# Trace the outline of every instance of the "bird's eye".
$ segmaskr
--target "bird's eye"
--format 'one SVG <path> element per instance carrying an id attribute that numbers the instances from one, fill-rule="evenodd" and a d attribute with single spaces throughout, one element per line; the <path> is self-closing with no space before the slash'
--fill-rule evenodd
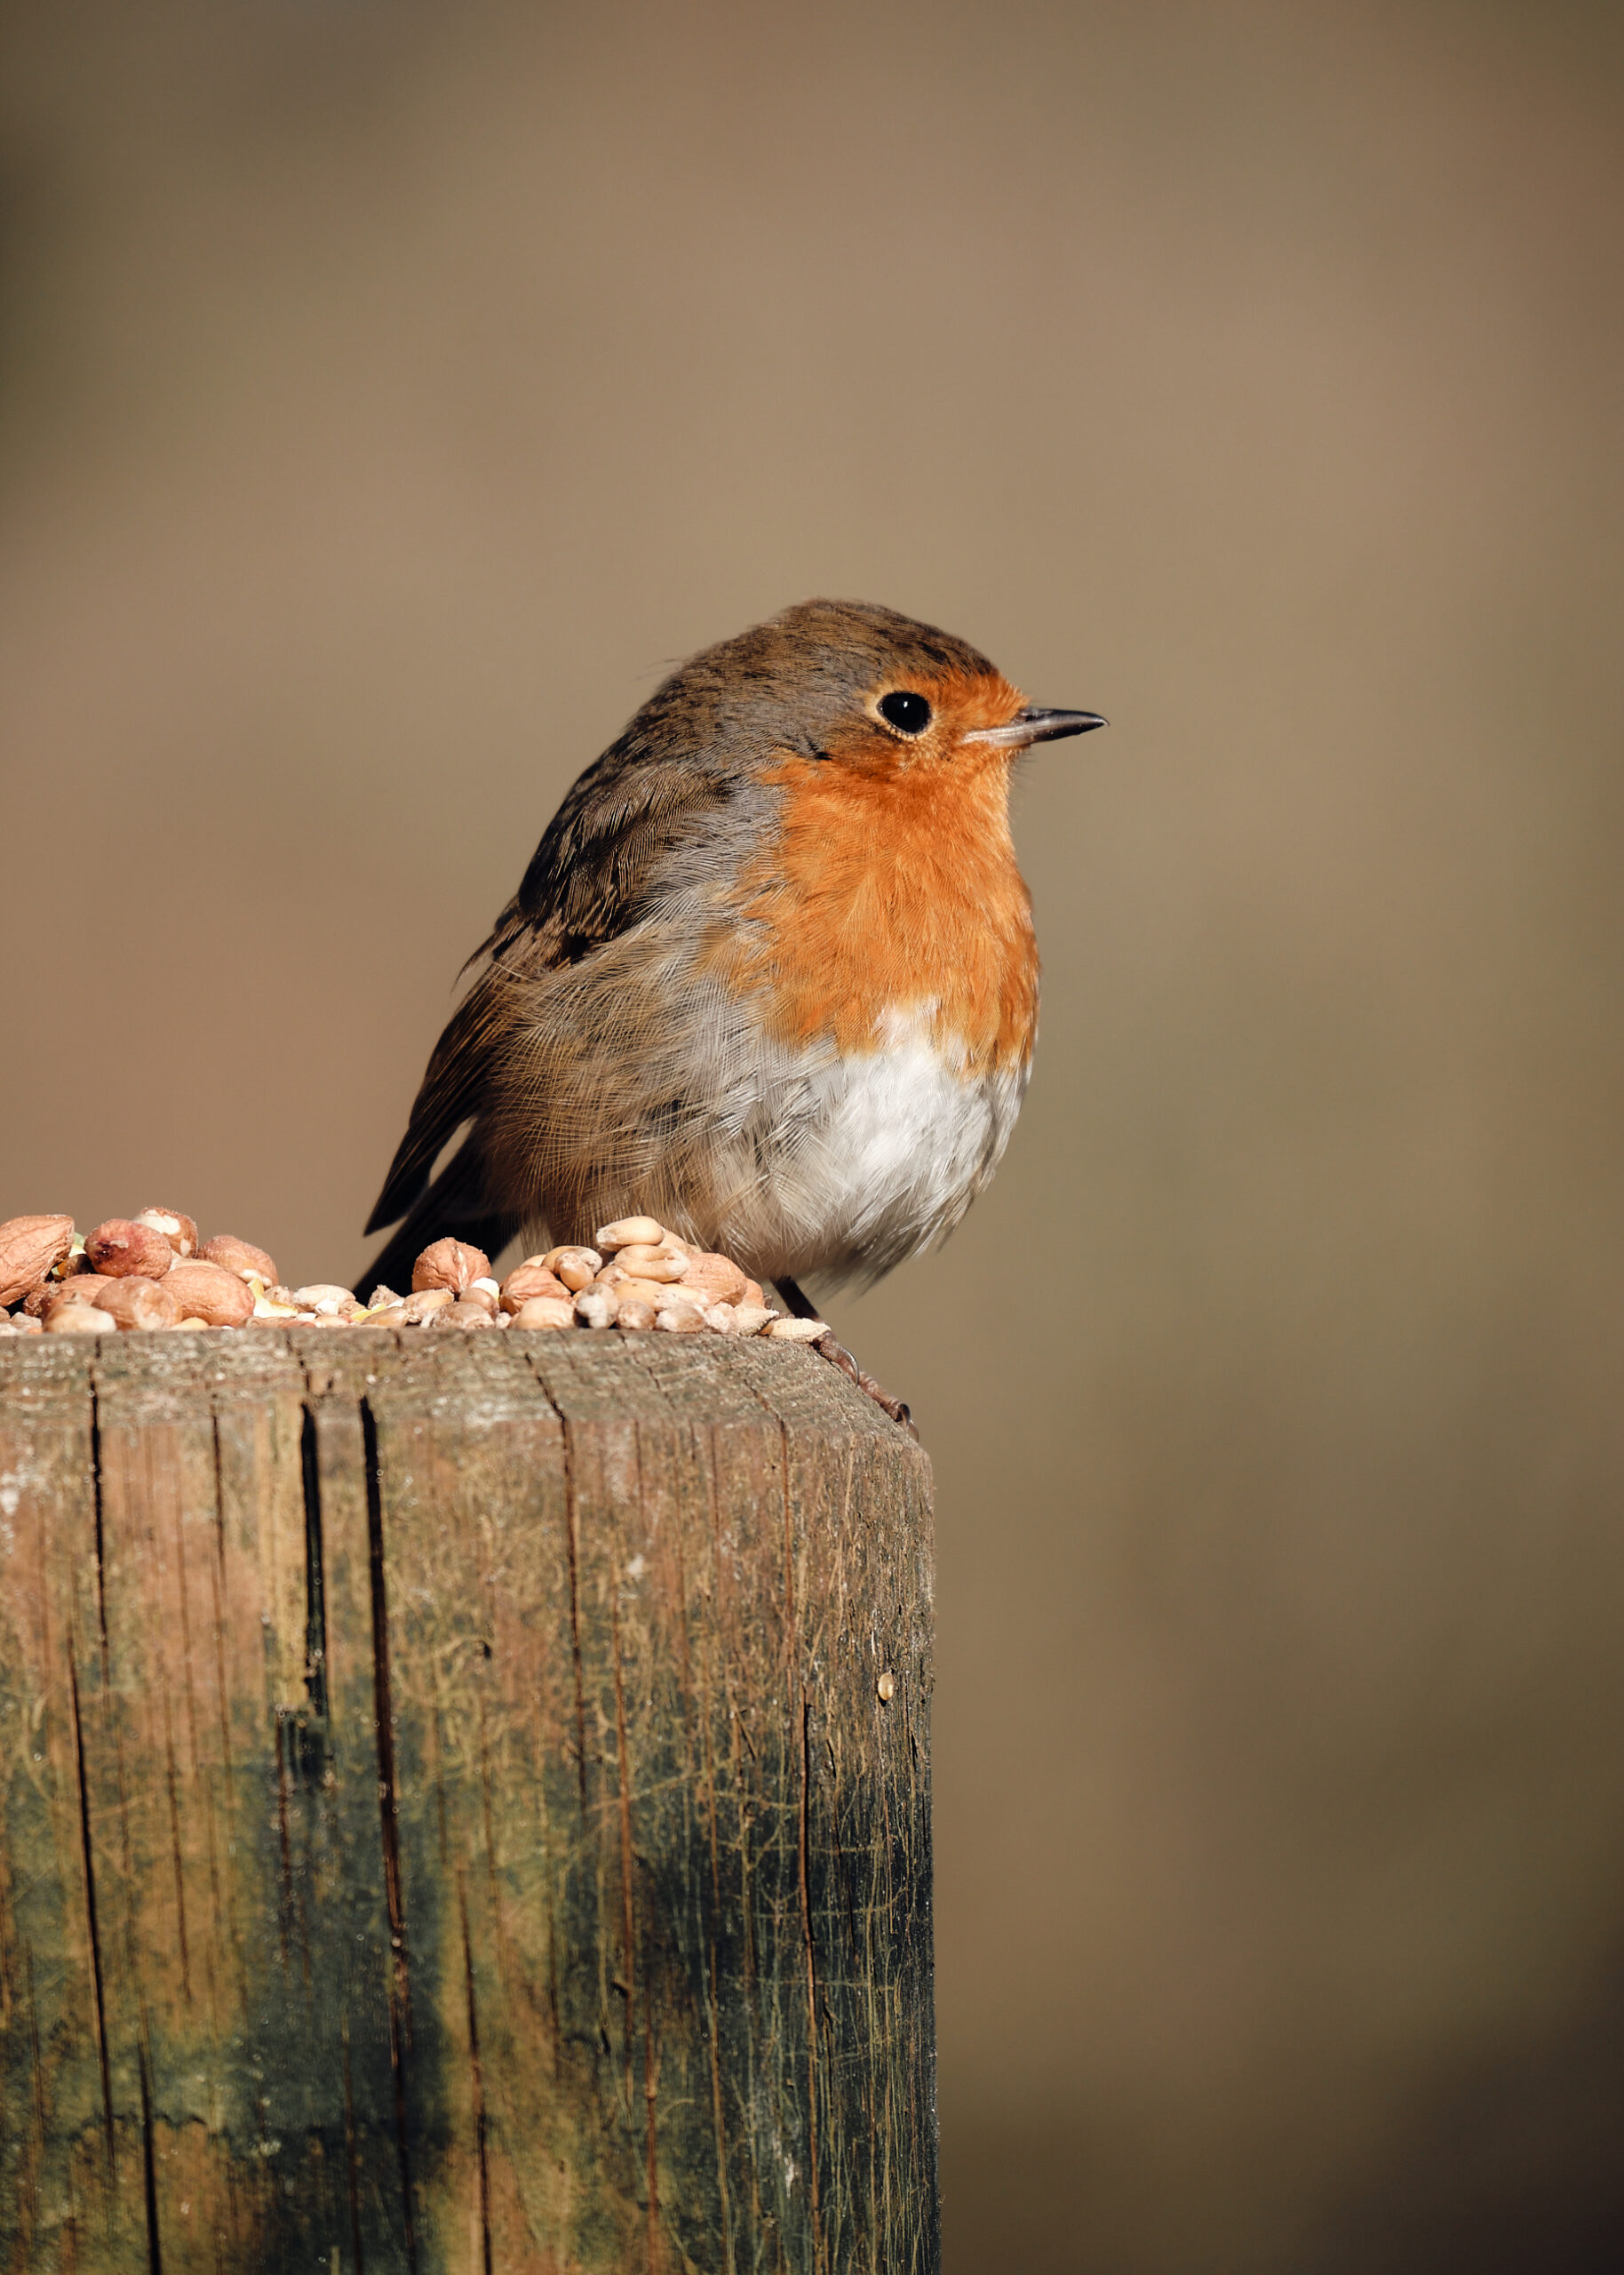
<path id="1" fill-rule="evenodd" d="M 888 694 L 878 705 L 880 714 L 891 725 L 910 735 L 919 735 L 928 724 L 932 716 L 931 706 L 925 698 L 912 690 L 899 690 Z"/>

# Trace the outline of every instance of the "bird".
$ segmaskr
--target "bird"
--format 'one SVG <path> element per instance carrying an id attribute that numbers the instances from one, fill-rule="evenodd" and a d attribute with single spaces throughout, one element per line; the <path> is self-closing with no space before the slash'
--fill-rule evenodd
<path id="1" fill-rule="evenodd" d="M 801 1282 L 869 1284 L 947 1235 L 994 1174 L 1027 1089 L 1037 1026 L 1039 969 L 1030 895 L 1017 866 L 1008 814 L 1012 765 L 1032 746 L 1104 726 L 1097 712 L 1030 706 L 1020 690 L 966 641 L 877 603 L 813 598 L 700 651 L 669 675 L 562 800 L 518 887 L 466 967 L 473 981 L 437 1042 L 366 1231 L 397 1226 L 356 1288 L 409 1285 L 412 1261 L 428 1242 L 450 1234 L 495 1257 L 519 1231 L 585 1244 L 606 1221 L 642 1215 L 777 1287 L 792 1313 L 816 1315 Z"/>

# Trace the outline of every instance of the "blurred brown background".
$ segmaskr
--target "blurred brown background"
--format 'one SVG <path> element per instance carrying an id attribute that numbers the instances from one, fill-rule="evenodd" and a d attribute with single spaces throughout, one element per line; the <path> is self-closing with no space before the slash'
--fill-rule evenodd
<path id="1" fill-rule="evenodd" d="M 950 2274 L 1270 2275 L 1615 2268 L 1624 2262 L 1624 1523 L 1620 1396 L 1620 445 L 1624 52 L 1617 12 L 1561 4 L 1156 4 L 513 6 L 294 0 L 148 8 L 31 0 L 5 17 L 0 578 L 4 949 L 0 1209 L 103 1216 L 162 1200 L 268 1245 L 291 1279 L 344 1277 L 455 979 L 563 791 L 676 656 L 814 592 L 884 599 L 979 643 L 1039 701 L 1101 707 L 1112 729 L 1030 763 L 1016 812 L 1047 964 L 1037 1079 L 999 1182 L 946 1251 L 832 1315 L 870 1367 L 915 1401 L 940 1480 L 939 1995 Z"/>

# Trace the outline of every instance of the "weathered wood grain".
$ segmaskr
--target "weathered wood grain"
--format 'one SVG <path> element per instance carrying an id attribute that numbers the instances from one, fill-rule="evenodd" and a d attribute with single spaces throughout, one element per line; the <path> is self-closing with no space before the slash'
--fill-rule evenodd
<path id="1" fill-rule="evenodd" d="M 934 2270 L 937 2259 L 927 1743 L 931 1634 L 928 1470 L 918 1449 L 834 1371 L 803 1351 L 689 1337 L 434 1336 L 300 1329 L 13 1342 L 0 1357 L 0 2266 L 9 2270 L 490 2270 L 511 2275 Z"/>

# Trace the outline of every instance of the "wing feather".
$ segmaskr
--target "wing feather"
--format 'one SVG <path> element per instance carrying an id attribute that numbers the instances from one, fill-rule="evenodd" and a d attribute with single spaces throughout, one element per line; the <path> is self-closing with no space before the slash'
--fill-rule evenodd
<path id="1" fill-rule="evenodd" d="M 435 1161 L 459 1128 L 477 1119 L 491 1096 L 494 1073 L 526 996 L 560 969 L 577 964 L 642 921 L 659 894 L 667 856 L 738 788 L 737 777 L 719 763 L 657 757 L 641 738 L 629 734 L 606 752 L 573 786 L 537 849 L 521 886 L 464 970 L 478 966 L 469 990 L 435 1045 L 401 1143 L 365 1230 L 372 1233 L 410 1211 L 417 1225 L 434 1221 L 434 1208 L 424 1208 Z M 477 1130 L 457 1155 L 456 1202 L 462 1210 L 479 1204 Z M 504 1196 L 490 1193 L 484 1202 L 500 1207 Z"/>

